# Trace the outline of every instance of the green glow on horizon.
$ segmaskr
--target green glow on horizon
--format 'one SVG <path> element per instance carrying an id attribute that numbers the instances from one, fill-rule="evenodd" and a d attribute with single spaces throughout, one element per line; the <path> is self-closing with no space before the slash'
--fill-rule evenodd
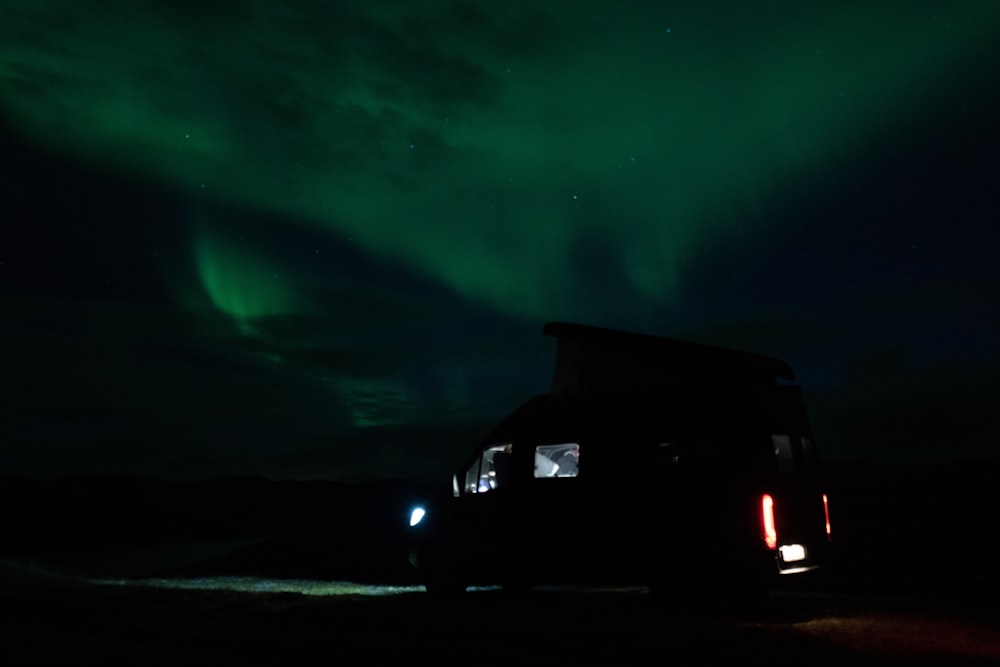
<path id="1" fill-rule="evenodd" d="M 707 5 L 547 4 L 548 20 L 530 3 L 481 9 L 480 23 L 454 24 L 450 4 L 357 3 L 308 17 L 294 4 L 272 13 L 265 4 L 221 3 L 227 11 L 187 15 L 179 7 L 132 8 L 114 14 L 96 0 L 57 0 L 35 3 L 0 0 L 7 26 L 0 31 L 0 110 L 35 140 L 170 182 L 193 193 L 296 217 L 340 239 L 349 237 L 377 257 L 402 262 L 481 304 L 524 317 L 571 317 L 588 306 L 586 242 L 595 243 L 611 260 L 634 297 L 667 303 L 678 291 L 677 263 L 691 251 L 761 223 L 751 215 L 761 203 L 786 197 L 790 179 L 841 159 L 863 160 L 871 138 L 929 99 L 958 72 L 976 68 L 973 53 L 1000 30 L 1000 3 L 880 3 L 831 5 L 732 3 L 722 12 Z M 214 304 L 246 327 L 256 318 L 289 311 L 292 290 L 270 277 L 260 256 L 198 237 L 193 250 L 201 282 Z"/>

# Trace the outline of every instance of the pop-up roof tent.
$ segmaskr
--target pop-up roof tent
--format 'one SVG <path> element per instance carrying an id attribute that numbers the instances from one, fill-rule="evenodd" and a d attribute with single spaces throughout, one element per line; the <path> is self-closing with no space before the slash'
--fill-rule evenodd
<path id="1" fill-rule="evenodd" d="M 786 362 L 770 356 L 687 341 L 566 322 L 549 322 L 544 325 L 543 334 L 557 338 L 556 360 L 550 395 L 559 396 L 625 391 L 642 391 L 693 383 L 774 385 L 792 383 L 795 379 L 792 369 Z"/>

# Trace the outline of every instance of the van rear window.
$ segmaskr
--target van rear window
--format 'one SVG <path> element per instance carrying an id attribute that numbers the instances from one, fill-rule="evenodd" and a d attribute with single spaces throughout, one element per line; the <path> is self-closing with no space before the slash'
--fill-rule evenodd
<path id="1" fill-rule="evenodd" d="M 811 438 L 804 436 L 800 437 L 787 434 L 772 434 L 772 441 L 775 461 L 780 472 L 798 472 L 816 469 L 817 461 L 816 451 Z"/>

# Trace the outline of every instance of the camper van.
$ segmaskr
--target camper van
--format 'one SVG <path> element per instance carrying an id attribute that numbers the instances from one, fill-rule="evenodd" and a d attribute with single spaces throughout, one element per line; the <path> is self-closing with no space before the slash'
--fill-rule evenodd
<path id="1" fill-rule="evenodd" d="M 793 372 L 787 363 L 769 356 L 683 341 L 572 323 L 546 323 L 542 333 L 556 338 L 556 363 L 550 392 L 530 398 L 493 428 L 454 472 L 450 493 L 427 506 L 415 509 L 410 521 L 410 559 L 429 593 L 455 594 L 480 585 L 519 591 L 546 585 L 644 586 L 656 594 L 765 594 L 777 578 L 816 570 L 827 562 L 831 537 L 828 499 L 813 434 Z"/>

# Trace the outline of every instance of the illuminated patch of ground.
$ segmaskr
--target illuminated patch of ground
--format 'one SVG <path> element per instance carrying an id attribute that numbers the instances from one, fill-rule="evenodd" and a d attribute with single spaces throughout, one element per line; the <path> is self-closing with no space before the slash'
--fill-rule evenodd
<path id="1" fill-rule="evenodd" d="M 109 579 L 92 579 L 91 582 L 106 585 L 139 586 L 173 589 L 198 590 L 224 590 L 253 593 L 294 593 L 313 596 L 338 596 L 345 595 L 382 596 L 424 592 L 424 587 L 420 585 L 402 586 L 364 584 L 351 582 L 269 578 L 238 576 L 215 576 L 211 577 L 173 578 Z M 632 593 L 644 591 L 645 587 L 616 587 L 542 586 L 536 588 L 536 592 L 603 592 Z M 469 588 L 469 592 L 501 590 L 499 586 L 475 586 Z"/>
<path id="2" fill-rule="evenodd" d="M 328 596 L 351 595 L 378 596 L 393 595 L 423 591 L 423 586 L 394 586 L 361 584 L 348 582 L 308 580 L 274 579 L 253 577 L 218 576 L 218 577 L 124 579 L 100 579 L 93 582 L 108 585 L 145 586 L 159 588 L 198 590 L 226 590 L 257 593 L 294 593 L 313 596 Z"/>

